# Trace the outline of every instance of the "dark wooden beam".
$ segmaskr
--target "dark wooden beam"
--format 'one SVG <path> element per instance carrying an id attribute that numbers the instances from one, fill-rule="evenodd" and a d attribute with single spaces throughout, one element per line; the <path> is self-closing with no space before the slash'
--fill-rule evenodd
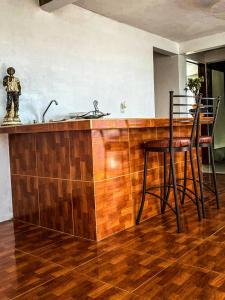
<path id="1" fill-rule="evenodd" d="M 53 12 L 53 11 L 62 7 L 66 5 L 71 4 L 77 1 L 75 0 L 39 0 L 40 7 L 44 10 L 49 12 Z"/>

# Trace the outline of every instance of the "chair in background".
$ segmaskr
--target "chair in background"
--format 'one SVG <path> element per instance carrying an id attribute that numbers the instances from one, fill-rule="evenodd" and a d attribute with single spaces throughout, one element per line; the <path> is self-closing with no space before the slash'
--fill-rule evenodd
<path id="1" fill-rule="evenodd" d="M 200 185 L 201 200 L 202 206 L 202 211 L 203 217 L 206 217 L 205 210 L 205 202 L 203 186 L 203 176 L 201 166 L 201 154 L 200 150 L 203 148 L 208 148 L 210 156 L 210 162 L 212 170 L 212 175 L 214 190 L 207 185 L 204 185 L 215 195 L 217 207 L 219 210 L 220 204 L 216 179 L 216 175 L 214 159 L 213 144 L 215 126 L 219 109 L 220 102 L 222 97 L 210 98 L 203 98 L 203 96 L 200 100 L 200 110 L 199 110 L 197 126 L 199 129 L 198 131 L 197 129 L 196 148 L 198 167 L 198 178 Z M 201 135 L 200 133 L 201 113 L 208 117 L 212 117 L 211 124 L 209 126 L 208 135 Z"/>
<path id="2" fill-rule="evenodd" d="M 201 99 L 201 95 L 197 96 L 176 95 L 171 90 L 170 94 L 169 111 L 169 138 L 165 138 L 156 140 L 151 140 L 147 141 L 143 144 L 144 154 L 144 169 L 143 186 L 141 203 L 136 221 L 136 224 L 139 224 L 144 206 L 146 195 L 147 194 L 153 195 L 161 200 L 161 211 L 163 214 L 167 205 L 176 215 L 177 231 L 180 232 L 181 230 L 180 211 L 178 197 L 178 191 L 183 193 L 182 200 L 186 194 L 196 205 L 199 220 L 201 220 L 201 213 L 198 194 L 197 184 L 194 167 L 193 151 L 196 141 L 196 130 L 199 118 L 199 111 Z M 147 187 L 147 177 L 148 155 L 149 152 L 154 152 L 163 153 L 163 158 L 164 162 L 163 167 L 164 171 L 163 185 L 156 186 L 163 189 L 163 195 L 158 195 L 150 191 L 157 187 Z M 187 154 L 190 153 L 190 162 L 194 191 L 187 188 L 184 177 L 184 185 L 178 184 L 175 171 L 175 152 L 183 152 L 185 155 L 185 163 L 187 166 Z M 191 132 L 189 136 L 181 137 L 174 137 L 174 128 L 175 122 L 186 122 L 191 123 Z M 186 120 L 179 118 L 173 117 L 179 115 L 190 115 L 187 111 L 183 112 L 184 107 L 192 106 L 192 104 L 185 103 L 181 103 L 181 99 L 184 99 L 191 98 L 196 102 L 196 108 L 193 113 L 193 118 Z M 174 196 L 175 208 L 168 202 L 171 189 L 173 189 Z M 167 167 L 166 154 L 169 154 L 170 161 L 169 168 L 169 178 L 167 181 Z M 191 193 L 192 197 L 188 194 Z M 177 104 L 175 100 L 178 100 Z"/>

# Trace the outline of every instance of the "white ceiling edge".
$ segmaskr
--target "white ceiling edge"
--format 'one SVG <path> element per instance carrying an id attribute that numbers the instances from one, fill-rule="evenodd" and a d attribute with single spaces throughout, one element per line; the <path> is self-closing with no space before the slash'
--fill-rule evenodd
<path id="1" fill-rule="evenodd" d="M 220 48 L 225 46 L 225 32 L 221 32 L 223 33 L 218 33 L 213 35 L 207 36 L 200 38 L 195 39 L 182 42 L 179 43 L 179 53 L 182 54 L 188 54 L 200 52 Z"/>

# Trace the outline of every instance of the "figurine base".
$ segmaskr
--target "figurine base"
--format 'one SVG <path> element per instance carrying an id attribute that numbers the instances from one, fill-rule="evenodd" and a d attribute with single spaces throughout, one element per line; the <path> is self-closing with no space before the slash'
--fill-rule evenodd
<path id="1" fill-rule="evenodd" d="M 11 126 L 20 125 L 22 124 L 20 118 L 4 118 L 3 122 L 1 126 Z"/>

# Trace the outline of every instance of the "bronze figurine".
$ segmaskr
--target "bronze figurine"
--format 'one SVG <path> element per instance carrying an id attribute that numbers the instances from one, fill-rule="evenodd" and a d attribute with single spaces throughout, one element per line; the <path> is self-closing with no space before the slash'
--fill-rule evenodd
<path id="1" fill-rule="evenodd" d="M 14 76 L 15 72 L 15 70 L 12 66 L 7 69 L 7 75 L 4 77 L 3 82 L 3 86 L 5 87 L 7 94 L 7 101 L 6 110 L 7 112 L 4 118 L 3 125 L 11 125 L 20 124 L 21 122 L 19 116 L 19 97 L 21 94 L 21 85 L 19 79 Z"/>

